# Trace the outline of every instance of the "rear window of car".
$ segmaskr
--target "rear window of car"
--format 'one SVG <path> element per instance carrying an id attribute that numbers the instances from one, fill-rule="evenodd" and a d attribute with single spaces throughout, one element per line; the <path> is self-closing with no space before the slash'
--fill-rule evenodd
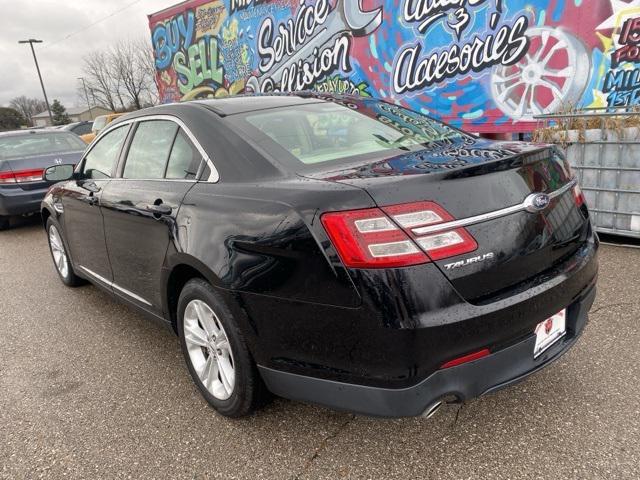
<path id="1" fill-rule="evenodd" d="M 352 159 L 356 157 L 379 154 L 396 150 L 419 151 L 427 144 L 463 136 L 463 133 L 424 115 L 394 105 L 374 101 L 358 104 L 369 106 L 361 107 L 355 104 L 351 107 L 331 102 L 277 108 L 244 115 L 243 121 L 263 134 L 251 137 L 276 158 L 282 157 L 274 147 L 276 145 L 285 150 L 304 166 Z"/>
<path id="2" fill-rule="evenodd" d="M 91 132 L 93 127 L 93 123 L 89 122 L 90 123 L 82 123 L 75 126 L 69 129 L 71 131 L 75 134 L 78 135 L 83 135 L 87 134 Z"/>
<path id="3" fill-rule="evenodd" d="M 79 151 L 84 150 L 86 145 L 79 137 L 71 133 L 63 132 L 55 133 L 50 133 L 24 134 L 0 137 L 0 158 L 5 159 L 10 159 L 66 152 Z"/>

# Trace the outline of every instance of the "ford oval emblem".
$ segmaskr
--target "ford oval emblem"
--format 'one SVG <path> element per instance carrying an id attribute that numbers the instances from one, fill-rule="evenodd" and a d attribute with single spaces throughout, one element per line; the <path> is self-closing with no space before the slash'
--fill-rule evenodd
<path id="1" fill-rule="evenodd" d="M 540 193 L 535 193 L 528 196 L 525 200 L 524 204 L 525 210 L 531 213 L 536 213 L 541 211 L 545 209 L 549 206 L 551 199 L 548 194 Z"/>

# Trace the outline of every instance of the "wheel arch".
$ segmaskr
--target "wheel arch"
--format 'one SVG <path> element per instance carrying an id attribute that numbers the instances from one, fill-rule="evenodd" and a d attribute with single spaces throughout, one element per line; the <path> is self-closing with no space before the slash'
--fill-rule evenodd
<path id="1" fill-rule="evenodd" d="M 47 207 L 43 207 L 41 210 L 41 218 L 43 227 L 46 228 L 46 226 L 48 218 L 52 217 L 53 213 Z"/>
<path id="2" fill-rule="evenodd" d="M 234 292 L 220 286 L 222 283 L 215 273 L 206 265 L 193 256 L 182 253 L 173 255 L 163 271 L 163 304 L 166 318 L 170 323 L 172 329 L 177 335 L 177 307 L 180 294 L 184 286 L 190 280 L 196 278 L 202 279 L 209 283 L 222 298 L 238 322 L 242 332 L 245 336 L 250 352 L 254 358 L 260 358 L 259 348 L 256 341 L 256 332 L 254 322 L 252 322 L 245 308 L 242 307 L 242 302 Z"/>
<path id="3" fill-rule="evenodd" d="M 163 296 L 164 310 L 174 332 L 177 333 L 177 307 L 180 294 L 185 284 L 190 280 L 196 278 L 200 278 L 208 282 L 213 285 L 212 278 L 213 273 L 204 265 L 196 259 L 187 255 L 178 255 L 165 271 L 163 285 Z"/>

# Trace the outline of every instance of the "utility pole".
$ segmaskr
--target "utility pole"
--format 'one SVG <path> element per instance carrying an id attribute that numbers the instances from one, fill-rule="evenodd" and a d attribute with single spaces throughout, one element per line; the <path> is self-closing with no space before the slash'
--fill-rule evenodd
<path id="1" fill-rule="evenodd" d="M 42 89 L 48 113 L 51 124 L 53 127 L 53 118 L 48 100 L 39 67 L 38 63 L 33 44 L 36 43 L 43 43 L 43 40 L 30 39 L 26 40 L 22 40 L 17 43 L 24 44 L 29 43 L 30 45 L 36 67 L 38 75 Z"/>
<path id="2" fill-rule="evenodd" d="M 77 77 L 82 81 L 85 97 L 89 111 L 90 117 L 92 121 L 93 119 L 92 108 L 90 104 L 85 81 L 84 77 Z"/>

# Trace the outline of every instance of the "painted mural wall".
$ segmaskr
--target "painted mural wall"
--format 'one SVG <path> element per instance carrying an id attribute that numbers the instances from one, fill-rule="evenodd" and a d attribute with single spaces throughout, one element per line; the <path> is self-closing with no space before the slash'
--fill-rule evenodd
<path id="1" fill-rule="evenodd" d="M 437 117 L 469 131 L 482 132 L 528 131 L 534 127 L 533 116 L 545 112 L 554 112 L 567 107 L 602 107 L 640 104 L 640 0 L 392 0 L 190 0 L 149 16 L 156 68 L 156 79 L 162 103 L 240 93 L 301 90 L 329 91 L 379 97 Z"/>

